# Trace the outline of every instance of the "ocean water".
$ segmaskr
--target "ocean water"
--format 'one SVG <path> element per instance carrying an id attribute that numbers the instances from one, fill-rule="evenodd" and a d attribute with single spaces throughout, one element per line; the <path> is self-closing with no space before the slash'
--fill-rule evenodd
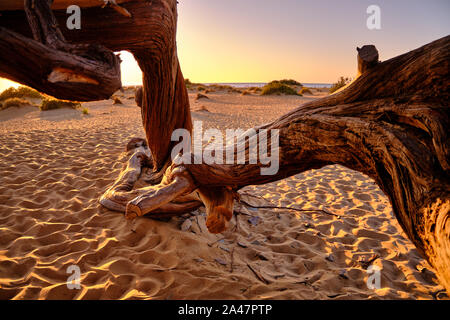
<path id="1" fill-rule="evenodd" d="M 219 85 L 227 85 L 232 86 L 237 88 L 250 87 L 262 87 L 268 83 L 203 83 L 206 85 L 218 84 Z M 324 83 L 302 83 L 304 87 L 317 88 L 328 88 L 332 86 L 332 84 Z"/>

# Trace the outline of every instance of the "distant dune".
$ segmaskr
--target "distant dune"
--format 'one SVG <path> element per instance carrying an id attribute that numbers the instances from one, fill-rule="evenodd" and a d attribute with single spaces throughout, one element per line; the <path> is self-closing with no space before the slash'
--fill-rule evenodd
<path id="1" fill-rule="evenodd" d="M 232 219 L 232 226 L 225 234 L 213 235 L 207 232 L 204 209 L 165 222 L 142 218 L 128 223 L 122 214 L 107 210 L 98 204 L 99 197 L 119 174 L 125 159 L 124 147 L 131 137 L 145 137 L 140 120 L 141 112 L 134 102 L 134 88 L 128 88 L 116 95 L 122 104 L 113 104 L 112 100 L 84 103 L 90 114 L 84 114 L 79 110 L 61 109 L 42 112 L 34 107 L 0 110 L 0 299 L 366 299 L 423 299 L 446 298 L 433 272 L 401 230 L 387 198 L 369 177 L 337 165 L 306 172 L 287 179 L 261 186 L 247 187 L 241 191 L 246 201 L 256 205 L 272 205 L 314 210 L 308 214 L 284 209 L 250 209 L 237 204 L 236 211 L 242 212 Z M 327 94 L 325 90 L 312 90 L 312 95 L 298 96 L 264 96 L 234 92 L 229 93 L 227 88 L 205 88 L 208 99 L 195 100 L 199 88 L 191 88 L 190 93 L 193 120 L 202 120 L 204 128 L 248 128 L 273 120 L 304 102 Z M 68 277 L 67 269 L 72 265 L 79 266 L 81 273 L 80 289 L 69 290 L 66 284 Z M 381 289 L 369 289 L 366 283 L 369 275 L 367 269 L 371 264 L 381 269 Z M 319 210 L 326 210 L 334 215 L 327 215 Z"/>

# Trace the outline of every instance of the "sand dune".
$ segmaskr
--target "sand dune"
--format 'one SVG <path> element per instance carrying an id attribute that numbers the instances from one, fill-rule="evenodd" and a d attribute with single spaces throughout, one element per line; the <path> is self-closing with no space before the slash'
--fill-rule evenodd
<path id="1" fill-rule="evenodd" d="M 26 111 L 15 117 L 11 110 L 0 111 L 0 299 L 361 299 L 425 299 L 446 298 L 431 268 L 421 257 L 402 231 L 393 215 L 388 199 L 368 177 L 340 166 L 331 166 L 311 171 L 277 182 L 243 189 L 244 199 L 255 205 L 273 205 L 303 209 L 324 210 L 334 215 L 319 212 L 300 213 L 289 210 L 253 209 L 237 204 L 236 208 L 240 213 L 232 221 L 232 228 L 223 235 L 209 235 L 205 225 L 205 211 L 201 209 L 186 217 L 173 218 L 167 222 L 141 218 L 128 223 L 121 214 L 107 210 L 99 205 L 98 198 L 118 175 L 125 158 L 124 147 L 130 138 L 144 136 L 140 120 L 140 111 L 127 96 L 121 98 L 123 105 L 112 105 L 112 100 L 82 104 L 90 109 L 90 115 L 82 115 L 79 110 Z M 210 112 L 193 112 L 193 120 L 204 120 L 204 127 L 233 128 L 248 128 L 274 119 L 302 102 L 316 97 L 264 97 L 248 95 L 213 93 L 207 95 L 211 98 L 196 102 L 192 92 L 192 110 L 202 104 Z M 381 268 L 381 288 L 372 290 L 367 287 L 367 267 L 372 264 Z M 75 264 L 81 269 L 81 288 L 73 290 L 67 288 L 68 268 Z"/>

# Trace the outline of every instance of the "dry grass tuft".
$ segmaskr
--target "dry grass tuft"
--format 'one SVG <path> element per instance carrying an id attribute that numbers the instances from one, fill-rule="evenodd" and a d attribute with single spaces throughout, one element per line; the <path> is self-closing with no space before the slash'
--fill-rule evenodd
<path id="1" fill-rule="evenodd" d="M 3 101 L 12 98 L 43 98 L 43 96 L 37 91 L 31 88 L 23 86 L 21 86 L 17 88 L 11 87 L 5 90 L 1 93 L 0 94 L 0 101 Z"/>
<path id="2" fill-rule="evenodd" d="M 119 97 L 115 96 L 111 98 L 113 99 L 113 105 L 122 104 L 123 104 Z"/>
<path id="3" fill-rule="evenodd" d="M 210 98 L 205 95 L 200 93 L 198 93 L 195 100 L 205 99 L 209 99 Z"/>
<path id="4" fill-rule="evenodd" d="M 302 87 L 299 91 L 298 93 L 302 95 L 306 94 L 313 95 L 312 91 L 308 88 L 306 87 Z"/>
<path id="5" fill-rule="evenodd" d="M 13 98 L 9 98 L 3 101 L 0 101 L 0 110 L 2 110 L 13 107 L 19 107 L 27 105 L 30 106 L 36 106 L 36 105 L 29 101 L 25 99 L 14 97 Z"/>
<path id="6" fill-rule="evenodd" d="M 61 100 L 53 98 L 48 97 L 43 99 L 39 108 L 42 111 L 52 110 L 56 109 L 65 108 L 69 108 L 76 109 L 81 107 L 81 104 L 78 102 L 69 101 L 65 100 Z"/>
<path id="7" fill-rule="evenodd" d="M 295 90 L 289 86 L 276 81 L 273 81 L 264 86 L 261 93 L 263 95 L 282 95 L 280 94 L 289 95 L 301 95 Z"/>

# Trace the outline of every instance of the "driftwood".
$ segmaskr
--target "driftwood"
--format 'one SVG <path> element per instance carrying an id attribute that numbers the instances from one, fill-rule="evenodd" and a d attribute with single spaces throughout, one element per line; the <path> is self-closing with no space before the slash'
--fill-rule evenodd
<path id="1" fill-rule="evenodd" d="M 258 129 L 279 129 L 279 148 L 280 170 L 274 175 L 260 175 L 261 163 L 244 165 L 194 164 L 171 164 L 170 154 L 173 147 L 170 137 L 175 128 L 192 129 L 187 92 L 176 54 L 176 0 L 154 0 L 150 2 L 132 1 L 122 4 L 132 17 L 120 14 L 112 8 L 95 7 L 83 9 L 83 26 L 81 31 L 60 29 L 67 42 L 103 45 L 111 51 L 128 50 L 134 54 L 143 72 L 142 117 L 148 145 L 137 139 L 129 145 L 130 161 L 116 182 L 102 197 L 101 202 L 112 209 L 126 212 L 126 217 L 130 219 L 146 214 L 153 216 L 181 214 L 204 204 L 208 213 L 207 225 L 209 230 L 216 233 L 224 230 L 232 215 L 233 203 L 237 190 L 247 185 L 265 183 L 281 179 L 304 171 L 332 164 L 339 164 L 364 173 L 373 178 L 389 198 L 396 217 L 408 236 L 435 269 L 442 284 L 450 291 L 450 239 L 449 116 L 449 86 L 450 36 L 440 39 L 413 51 L 383 62 L 378 62 L 378 52 L 374 46 L 365 46 L 358 50 L 358 77 L 344 89 L 333 95 L 307 103 L 277 120 Z M 31 36 L 24 11 L 4 11 L 0 20 L 0 75 L 13 79 L 19 79 L 18 72 L 37 79 L 49 76 L 29 68 L 9 67 L 10 59 L 3 50 L 14 44 L 18 46 Z M 155 173 L 152 182 L 160 180 L 159 184 L 133 189 L 137 177 L 142 174 L 142 167 L 151 167 Z M 71 84 L 77 88 L 87 88 L 86 100 L 94 90 L 93 84 Z M 54 10 L 54 14 L 60 25 L 64 24 L 65 11 Z M 36 88 L 49 94 L 52 86 L 32 84 Z M 40 52 L 23 53 L 38 63 Z M 19 39 L 15 44 L 9 42 L 12 36 Z M 86 71 L 83 65 L 78 69 L 83 75 Z M 57 58 L 48 55 L 49 64 Z M 53 49 L 47 44 L 43 44 L 45 50 Z"/>
<path id="2" fill-rule="evenodd" d="M 261 163 L 242 165 L 188 164 L 171 165 L 167 170 L 161 183 L 141 193 L 139 197 L 127 199 L 126 216 L 131 218 L 160 211 L 159 203 L 166 205 L 170 201 L 178 203 L 189 195 L 206 206 L 208 216 L 207 225 L 210 232 L 222 232 L 231 218 L 233 210 L 233 199 L 237 190 L 247 185 L 260 184 L 278 180 L 304 171 L 332 164 L 339 164 L 364 173 L 373 178 L 389 198 L 398 221 L 418 249 L 434 267 L 442 283 L 448 290 L 450 282 L 450 196 L 449 161 L 450 157 L 448 129 L 449 125 L 449 85 L 450 37 L 446 37 L 418 49 L 384 62 L 374 64 L 361 73 L 347 88 L 333 95 L 306 104 L 275 121 L 258 129 L 280 129 L 280 146 L 277 151 L 280 157 L 280 169 L 276 175 L 260 175 Z M 246 155 L 250 154 L 247 146 Z M 194 154 L 191 158 L 194 164 Z"/>

